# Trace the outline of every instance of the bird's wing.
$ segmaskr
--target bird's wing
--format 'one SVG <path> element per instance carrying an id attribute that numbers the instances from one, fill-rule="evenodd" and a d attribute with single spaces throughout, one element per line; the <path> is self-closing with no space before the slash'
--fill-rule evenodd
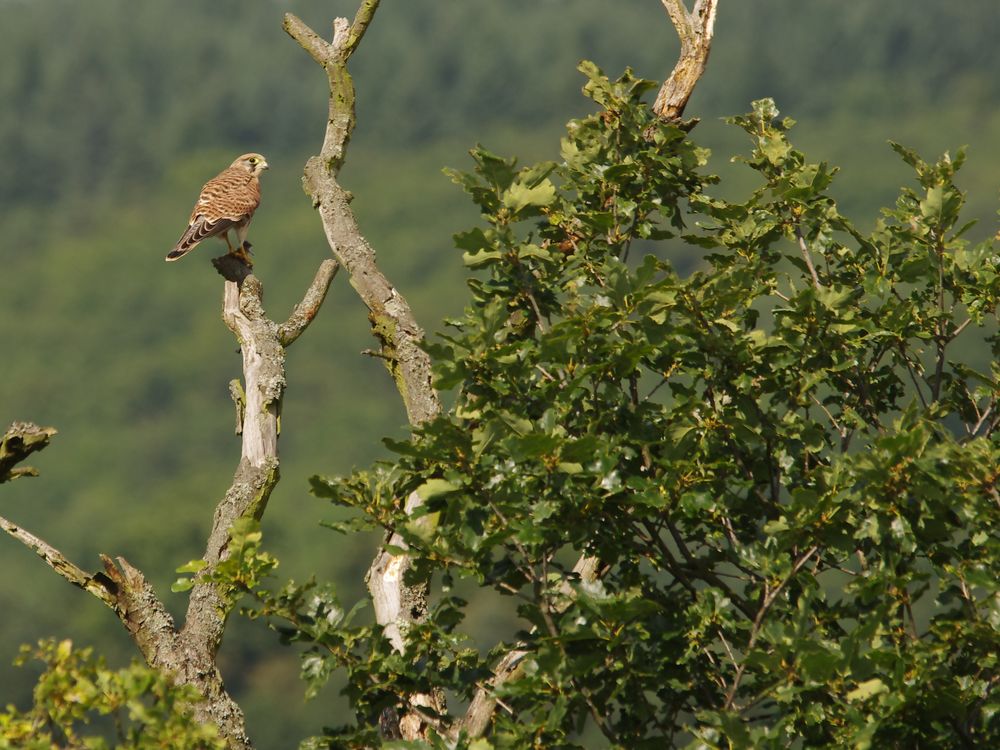
<path id="1" fill-rule="evenodd" d="M 199 214 L 195 216 L 184 233 L 175 246 L 175 250 L 185 250 L 190 249 L 207 238 L 221 235 L 238 223 L 228 218 L 224 218 L 213 221 L 208 220 L 205 216 Z"/>
<path id="2" fill-rule="evenodd" d="M 256 177 L 239 168 L 228 168 L 205 184 L 191 215 L 190 223 L 194 223 L 198 216 L 202 216 L 210 225 L 228 219 L 235 223 L 245 221 L 250 218 L 260 203 L 259 183 Z"/>

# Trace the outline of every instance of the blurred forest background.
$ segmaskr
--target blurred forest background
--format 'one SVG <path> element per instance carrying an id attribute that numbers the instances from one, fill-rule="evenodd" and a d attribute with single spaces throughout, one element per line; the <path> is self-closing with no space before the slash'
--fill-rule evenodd
<path id="1" fill-rule="evenodd" d="M 60 429 L 51 447 L 34 462 L 43 476 L 0 489 L 0 512 L 46 539 L 88 570 L 98 568 L 98 552 L 124 556 L 143 570 L 176 613 L 187 599 L 169 593 L 175 567 L 201 554 L 212 511 L 230 482 L 239 453 L 227 383 L 240 375 L 240 357 L 220 317 L 221 283 L 208 261 L 222 245 L 209 242 L 178 265 L 162 259 L 181 233 L 200 185 L 244 151 L 261 151 L 272 165 L 250 237 L 271 316 L 283 321 L 329 249 L 299 182 L 303 160 L 318 151 L 325 123 L 327 89 L 321 71 L 280 28 L 282 13 L 290 9 L 317 29 L 328 29 L 335 14 L 353 16 L 358 0 L 158 0 L 0 0 L 0 424 L 23 418 Z M 430 334 L 465 303 L 464 268 L 450 236 L 475 224 L 476 212 L 440 167 L 468 168 L 466 150 L 476 143 L 526 161 L 556 157 L 564 122 L 587 111 L 576 63 L 589 57 L 615 77 L 628 65 L 647 78 L 663 79 L 677 58 L 675 35 L 658 0 L 386 0 L 353 63 L 360 121 L 342 178 L 384 271 L 408 298 Z M 693 137 L 713 150 L 712 170 L 727 177 L 720 191 L 734 198 L 750 171 L 728 162 L 747 145 L 720 117 L 746 112 L 752 99 L 773 95 L 783 113 L 800 121 L 791 138 L 812 159 L 842 166 L 834 191 L 848 216 L 870 228 L 910 173 L 885 144 L 889 137 L 931 156 L 968 143 L 971 157 L 959 183 L 971 192 L 967 216 L 981 220 L 971 235 L 980 239 L 995 233 L 1000 151 L 1000 11 L 995 0 L 723 0 L 711 60 L 686 114 L 703 119 Z M 334 511 L 307 492 L 311 473 L 342 473 L 386 454 L 379 439 L 405 429 L 402 405 L 380 363 L 359 354 L 371 345 L 365 313 L 343 276 L 336 280 L 318 321 L 289 352 L 282 446 L 282 477 L 264 520 L 265 540 L 289 577 L 329 577 L 348 606 L 364 596 L 363 576 L 375 547 L 373 538 L 342 538 L 318 525 Z M 0 539 L 0 704 L 28 702 L 34 673 L 9 666 L 20 644 L 51 635 L 95 646 L 119 666 L 137 654 L 113 616 L 95 599 L 70 587 L 15 541 Z M 236 620 L 223 647 L 222 670 L 245 710 L 259 748 L 278 748 L 345 718 L 335 684 L 309 704 L 303 703 L 297 658 L 259 624 Z M 485 602 L 473 624 L 489 643 L 495 618 Z M 680 269 L 694 268 L 698 255 L 692 248 L 676 259 Z"/>

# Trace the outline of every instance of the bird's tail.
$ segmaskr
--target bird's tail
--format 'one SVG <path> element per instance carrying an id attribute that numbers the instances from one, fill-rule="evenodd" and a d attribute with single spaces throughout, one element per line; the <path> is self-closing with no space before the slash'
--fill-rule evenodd
<path id="1" fill-rule="evenodd" d="M 185 247 L 181 246 L 176 247 L 166 255 L 165 260 L 169 262 L 177 260 L 185 255 L 189 252 L 194 249 L 194 245 Z"/>

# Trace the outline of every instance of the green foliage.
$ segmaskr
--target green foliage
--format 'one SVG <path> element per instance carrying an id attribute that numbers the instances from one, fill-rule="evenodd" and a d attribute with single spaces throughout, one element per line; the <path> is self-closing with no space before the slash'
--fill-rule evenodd
<path id="1" fill-rule="evenodd" d="M 94 657 L 90 648 L 74 649 L 70 641 L 40 641 L 36 648 L 24 646 L 16 663 L 23 666 L 30 658 L 40 661 L 46 666 L 34 690 L 34 706 L 24 713 L 9 705 L 0 715 L 0 749 L 49 750 L 61 747 L 91 750 L 150 750 L 167 747 L 177 750 L 224 750 L 226 743 L 218 737 L 215 726 L 198 724 L 191 716 L 191 708 L 201 697 L 192 686 L 176 687 L 167 675 L 136 663 L 119 670 L 108 670 L 102 658 Z M 104 733 L 91 725 L 94 717 L 106 717 Z"/>
<path id="2" fill-rule="evenodd" d="M 251 516 L 235 519 L 229 532 L 228 556 L 219 562 L 207 573 L 200 577 L 205 581 L 216 584 L 234 604 L 246 594 L 251 593 L 269 576 L 278 565 L 278 561 L 269 553 L 261 550 L 262 534 L 259 521 Z M 176 593 L 190 590 L 207 564 L 203 559 L 194 559 L 177 568 L 176 573 L 192 573 L 194 577 L 180 576 L 170 588 Z"/>
<path id="3" fill-rule="evenodd" d="M 351 15 L 358 2 L 236 3 L 38 0 L 0 3 L 0 89 L 6 106 L 0 120 L 0 219 L 5 265 L 0 284 L 4 420 L 31 418 L 60 427 L 59 445 L 38 459 L 44 482 L 3 485 L 4 514 L 40 533 L 86 567 L 100 551 L 126 555 L 164 592 L 175 564 L 202 552 L 207 511 L 227 487 L 237 452 L 224 385 L 239 369 L 230 335 L 218 321 L 218 279 L 202 255 L 183 268 L 163 269 L 163 248 L 176 239 L 197 186 L 240 152 L 252 149 L 275 155 L 253 236 L 270 312 L 278 317 L 292 307 L 327 248 L 298 186 L 302 159 L 318 147 L 326 105 L 322 72 L 277 27 L 286 8 L 328 32 L 331 13 Z M 398 283 L 424 323 L 456 312 L 459 257 L 447 258 L 447 236 L 471 220 L 434 174 L 477 138 L 499 152 L 555 158 L 544 141 L 581 107 L 571 64 L 586 54 L 614 71 L 629 63 L 653 78 L 667 72 L 676 40 L 658 3 L 615 3 L 613 21 L 606 0 L 467 2 L 385 4 L 354 61 L 361 117 L 345 176 L 361 223 L 389 277 Z M 774 94 L 805 121 L 796 141 L 845 169 L 833 186 L 844 212 L 871 227 L 874 210 L 906 178 L 880 140 L 889 134 L 928 153 L 964 141 L 981 157 L 996 151 L 998 85 L 993 37 L 994 0 L 846 4 L 837 0 L 758 0 L 724 7 L 709 68 L 689 109 L 704 119 L 696 138 L 724 157 L 737 150 L 715 118 L 755 95 Z M 326 344 L 294 348 L 283 418 L 283 481 L 268 508 L 268 543 L 290 575 L 332 577 L 347 602 L 370 559 L 372 539 L 359 535 L 327 546 L 302 502 L 302 476 L 320 466 L 333 474 L 373 460 L 378 440 L 406 420 L 380 364 L 352 354 L 370 346 L 364 313 L 348 293 L 332 294 L 309 336 Z M 0 621 L 0 640 L 12 655 L 21 641 L 60 632 L 125 661 L 134 650 L 100 603 L 69 589 L 20 545 L 0 545 L 6 575 L 0 595 L 18 615 Z M 222 653 L 227 682 L 244 707 L 258 748 L 284 747 L 293 732 L 344 721 L 341 704 L 323 699 L 304 709 L 295 690 L 275 690 L 287 680 L 282 652 L 248 629 L 236 633 Z M 982 157 L 965 166 L 960 177 L 969 194 L 968 214 L 989 219 L 995 199 L 995 166 Z M 27 670 L 3 669 L 0 703 L 27 701 L 32 680 Z M 980 370 L 990 350 L 969 330 L 947 350 Z M 673 241 L 665 250 L 683 276 L 704 257 L 688 245 Z M 728 199 L 742 194 L 743 182 L 719 159 Z M 991 235 L 996 226 L 987 219 L 966 236 Z M 482 621 L 481 600 L 471 597 L 470 622 Z M 512 45 L 511 6 L 524 16 Z M 357 528 L 369 519 L 359 515 L 336 523 Z"/>
<path id="4" fill-rule="evenodd" d="M 998 636 L 1000 369 L 954 358 L 950 347 L 962 332 L 986 342 L 996 360 L 1000 284 L 991 244 L 966 244 L 958 217 L 965 198 L 953 181 L 964 154 L 930 163 L 894 144 L 918 179 L 867 235 L 842 215 L 828 192 L 836 169 L 810 161 L 787 140 L 791 126 L 767 99 L 732 120 L 754 143 L 746 163 L 760 178 L 746 201 L 732 202 L 712 194 L 716 179 L 702 172 L 708 155 L 678 126 L 657 121 L 641 98 L 652 86 L 628 72 L 615 82 L 585 63 L 586 91 L 601 111 L 569 124 L 560 162 L 525 167 L 476 147 L 473 174 L 449 173 L 478 204 L 487 225 L 455 236 L 473 275 L 470 305 L 432 349 L 439 385 L 457 392 L 453 409 L 406 442 L 389 442 L 397 460 L 344 479 L 313 479 L 314 492 L 362 512 L 364 522 L 400 532 L 414 551 L 417 575 L 443 571 L 446 592 L 427 620 L 406 633 L 412 659 L 395 655 L 376 629 L 320 624 L 322 612 L 340 610 L 293 587 L 260 611 L 292 622 L 284 638 L 312 643 L 304 673 L 309 682 L 345 665 L 359 726 L 334 731 L 316 746 L 359 747 L 375 740 L 376 715 L 402 693 L 445 689 L 468 701 L 506 647 L 480 656 L 459 631 L 465 604 L 446 590 L 462 577 L 511 597 L 530 629 L 517 635 L 527 653 L 517 674 L 497 691 L 505 706 L 494 718 L 489 739 L 496 748 L 579 747 L 580 732 L 600 730 L 615 747 L 637 748 L 684 744 L 699 748 L 989 746 L 1000 742 Z M 629 253 L 679 241 L 708 251 L 701 269 L 684 278 L 652 253 L 630 265 Z M 580 555 L 598 559 L 600 576 L 584 580 L 571 569 Z M 416 489 L 424 502 L 415 517 L 404 514 L 402 500 Z"/>

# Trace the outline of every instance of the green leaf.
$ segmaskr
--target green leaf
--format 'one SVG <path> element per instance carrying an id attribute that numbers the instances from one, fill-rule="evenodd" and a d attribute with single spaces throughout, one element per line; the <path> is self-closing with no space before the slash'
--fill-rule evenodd
<path id="1" fill-rule="evenodd" d="M 863 701 L 889 690 L 888 686 L 879 678 L 875 678 L 859 683 L 857 687 L 846 694 L 846 699 L 851 702 Z"/>
<path id="2" fill-rule="evenodd" d="M 470 268 L 478 268 L 486 266 L 495 262 L 503 258 L 503 254 L 501 251 L 483 250 L 476 253 L 463 253 L 463 263 Z"/>
<path id="3" fill-rule="evenodd" d="M 771 136 L 762 139 L 761 145 L 761 149 L 764 154 L 771 163 L 777 165 L 781 164 L 791 151 L 791 146 L 783 137 L 777 136 Z"/>
<path id="4" fill-rule="evenodd" d="M 502 204 L 516 214 L 528 206 L 541 207 L 547 206 L 554 202 L 556 195 L 555 186 L 547 179 L 532 187 L 519 182 L 515 183 L 505 191 L 502 197 Z"/>
<path id="5" fill-rule="evenodd" d="M 175 572 L 182 573 L 196 573 L 201 571 L 207 566 L 207 562 L 203 559 L 194 559 L 175 569 Z"/>
<path id="6" fill-rule="evenodd" d="M 460 485 L 444 479 L 434 478 L 426 481 L 419 486 L 416 491 L 420 498 L 426 502 L 436 497 L 453 492 L 461 489 Z"/>

